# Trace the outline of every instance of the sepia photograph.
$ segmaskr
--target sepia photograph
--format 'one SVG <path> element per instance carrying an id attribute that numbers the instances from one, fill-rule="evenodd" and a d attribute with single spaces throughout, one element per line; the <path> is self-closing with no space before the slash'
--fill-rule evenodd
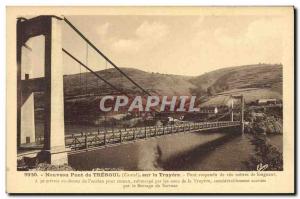
<path id="1" fill-rule="evenodd" d="M 10 98 L 15 108 L 10 110 L 16 115 L 9 125 L 14 126 L 15 131 L 8 132 L 11 148 L 16 151 L 12 160 L 14 167 L 9 169 L 19 173 L 24 172 L 34 176 L 36 172 L 46 172 L 45 176 L 51 176 L 53 172 L 68 171 L 74 178 L 82 172 L 140 172 L 247 172 L 257 172 L 257 176 L 276 171 L 275 177 L 290 171 L 294 164 L 291 158 L 293 148 L 293 77 L 293 42 L 293 7 L 273 7 L 249 8 L 242 7 L 222 8 L 213 7 L 197 9 L 181 8 L 156 8 L 145 8 L 146 13 L 137 8 L 137 12 L 127 12 L 128 8 L 109 9 L 101 8 L 97 13 L 95 9 L 86 7 L 84 12 L 53 12 L 54 8 L 41 12 L 34 12 L 38 7 L 23 12 L 15 7 L 10 7 L 10 25 L 15 31 L 15 37 L 10 37 L 15 43 L 14 55 L 15 69 L 8 74 L 13 77 L 16 85 L 9 92 L 15 93 L 15 98 Z M 161 177 L 172 177 L 168 174 L 157 173 Z M 193 175 L 189 173 L 182 176 Z"/>

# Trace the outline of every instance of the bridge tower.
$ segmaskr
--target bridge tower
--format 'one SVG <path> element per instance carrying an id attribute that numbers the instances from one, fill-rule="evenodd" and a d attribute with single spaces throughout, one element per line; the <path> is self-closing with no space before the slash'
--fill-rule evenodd
<path id="1" fill-rule="evenodd" d="M 232 102 L 231 105 L 231 121 L 233 121 L 233 99 L 239 99 L 241 102 L 240 114 L 241 114 L 240 118 L 241 126 L 241 133 L 244 134 L 244 108 L 245 110 L 244 105 L 244 96 L 242 95 L 234 95 L 236 96 L 231 96 L 232 100 L 230 101 Z"/>
<path id="2" fill-rule="evenodd" d="M 245 96 L 241 95 L 241 133 L 244 134 L 244 97 Z"/>
<path id="3" fill-rule="evenodd" d="M 24 100 L 24 94 L 23 90 L 25 81 L 29 79 L 22 80 L 21 74 L 22 68 L 22 49 L 28 40 L 37 36 L 43 35 L 45 39 L 44 64 L 44 77 L 39 83 L 44 93 L 44 145 L 43 149 L 38 156 L 50 163 L 55 165 L 67 163 L 67 154 L 65 148 L 64 114 L 63 89 L 63 74 L 62 63 L 61 24 L 62 22 L 60 18 L 53 16 L 40 16 L 30 19 L 19 18 L 17 21 L 17 147 L 20 148 L 24 131 L 23 125 L 20 124 L 24 122 L 28 132 L 34 132 L 34 125 L 26 125 L 26 123 L 31 124 L 34 122 L 34 117 L 28 117 L 23 114 L 30 113 L 34 113 L 34 109 L 32 97 Z M 30 100 L 27 106 L 23 102 L 27 100 Z M 26 119 L 22 121 L 25 117 Z"/>
<path id="4" fill-rule="evenodd" d="M 231 112 L 230 117 L 231 115 L 231 120 L 233 123 L 234 119 L 233 115 L 234 117 L 233 113 L 234 115 L 233 108 L 234 102 L 232 96 L 231 99 L 231 108 L 230 106 L 231 111 L 229 112 Z"/>

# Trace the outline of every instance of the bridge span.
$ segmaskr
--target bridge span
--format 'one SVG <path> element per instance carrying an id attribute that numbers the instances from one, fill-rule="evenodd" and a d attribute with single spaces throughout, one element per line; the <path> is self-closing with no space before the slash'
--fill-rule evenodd
<path id="1" fill-rule="evenodd" d="M 141 141 L 146 139 L 155 138 L 162 136 L 169 135 L 173 135 L 179 133 L 190 133 L 195 132 L 206 131 L 216 129 L 222 129 L 232 127 L 237 127 L 241 126 L 241 121 L 220 121 L 218 122 L 185 122 L 181 124 L 173 125 L 162 125 L 142 127 L 133 128 L 129 128 L 111 129 L 106 131 L 102 131 L 85 133 L 80 133 L 68 135 L 65 136 L 66 152 L 69 154 L 84 153 L 82 152 L 97 150 L 102 148 L 109 147 L 117 146 L 123 144 L 127 144 L 133 142 Z M 36 154 L 39 151 L 25 150 L 28 149 L 32 149 L 32 145 L 23 145 L 24 152 L 18 154 L 18 158 L 25 156 Z M 43 137 L 36 137 L 36 146 L 38 149 L 38 146 L 42 147 L 44 143 Z"/>
<path id="2" fill-rule="evenodd" d="M 100 148 L 109 146 L 118 145 L 124 143 L 162 136 L 172 134 L 184 132 L 189 133 L 193 132 L 232 127 L 240 126 L 242 124 L 238 121 L 223 121 L 219 122 L 214 122 L 186 123 L 178 125 L 154 126 L 143 127 L 135 128 L 119 129 L 115 131 L 113 130 L 101 132 L 94 132 L 86 134 L 66 135 L 66 145 L 69 150 L 69 153 L 75 153 L 90 150 L 94 150 Z"/>

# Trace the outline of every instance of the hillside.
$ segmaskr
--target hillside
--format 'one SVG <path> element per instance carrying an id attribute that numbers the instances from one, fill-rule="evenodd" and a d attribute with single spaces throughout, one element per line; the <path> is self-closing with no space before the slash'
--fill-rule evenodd
<path id="1" fill-rule="evenodd" d="M 197 95 L 201 102 L 199 106 L 212 106 L 229 104 L 228 95 L 233 94 L 243 94 L 245 98 L 246 103 L 262 98 L 271 98 L 282 99 L 282 65 L 250 65 L 248 66 L 241 66 L 221 69 L 198 76 L 184 76 L 164 74 L 152 73 L 130 68 L 122 68 L 122 70 L 139 84 L 153 95 Z M 66 120 L 89 122 L 93 121 L 103 113 L 99 113 L 99 101 L 103 95 L 110 95 L 119 93 L 100 80 L 94 75 L 90 73 L 82 73 L 84 74 L 64 75 L 65 114 Z M 106 69 L 108 70 L 97 71 L 97 74 L 120 89 L 131 95 L 138 95 L 142 92 L 124 77 L 115 69 Z M 37 118 L 43 119 L 43 93 L 40 92 L 35 94 L 35 109 L 37 113 Z"/>
<path id="2" fill-rule="evenodd" d="M 218 95 L 214 96 L 210 96 L 204 101 L 206 102 L 201 103 L 201 106 L 217 106 L 221 104 L 225 105 L 230 106 L 230 99 L 229 94 L 236 95 L 243 95 L 245 100 L 245 103 L 249 103 L 257 100 L 258 99 L 267 99 L 269 98 L 282 99 L 282 95 L 278 92 L 263 88 L 255 88 L 249 89 L 251 88 L 247 89 L 234 89 L 227 92 L 223 92 Z M 239 103 L 239 101 L 235 99 L 235 103 Z"/>
<path id="3" fill-rule="evenodd" d="M 282 99 L 282 65 L 277 65 L 260 64 L 256 65 L 250 65 L 235 67 L 227 68 L 219 70 L 214 71 L 194 78 L 192 78 L 191 82 L 197 85 L 201 85 L 202 89 L 206 89 L 207 95 L 203 104 L 202 102 L 202 106 L 213 106 L 225 103 L 228 103 L 228 96 L 225 94 L 243 94 L 246 103 L 249 103 L 257 99 L 270 98 Z M 221 94 L 224 93 L 225 95 L 221 95 L 213 96 L 216 94 Z"/>
<path id="4" fill-rule="evenodd" d="M 139 84 L 153 95 L 197 95 L 203 97 L 214 95 L 217 93 L 239 89 L 242 90 L 251 88 L 262 89 L 260 93 L 268 92 L 273 93 L 276 98 L 282 94 L 282 65 L 277 65 L 260 64 L 256 65 L 250 65 L 233 67 L 216 70 L 202 75 L 193 77 L 189 76 L 171 75 L 167 74 L 151 73 L 131 68 L 122 68 L 123 71 Z M 88 94 L 92 94 L 105 95 L 117 92 L 100 80 L 94 75 L 90 73 L 81 73 L 83 74 L 68 75 L 64 76 L 64 80 L 65 96 L 76 96 Z M 129 94 L 137 94 L 142 92 L 115 69 L 108 69 L 106 70 L 98 71 L 97 74 L 117 87 Z M 274 95 L 264 95 L 272 97 Z"/>
<path id="5" fill-rule="evenodd" d="M 151 73 L 131 68 L 122 68 L 122 70 L 141 86 L 152 94 L 155 95 L 190 95 L 190 89 L 196 89 L 196 87 L 193 83 L 189 81 L 191 77 L 184 76 L 164 74 L 155 73 Z M 69 75 L 64 75 L 65 94 L 68 96 L 73 96 L 86 94 L 98 94 L 103 95 L 107 94 L 116 93 L 116 91 L 99 79 L 94 75 L 90 73 L 81 73 L 83 74 Z M 106 70 L 98 71 L 97 74 L 115 86 L 123 90 L 127 93 L 132 94 L 136 94 L 142 92 L 138 88 L 115 69 L 108 69 Z"/>
<path id="6" fill-rule="evenodd" d="M 249 65 L 234 67 L 226 68 L 214 71 L 195 77 L 191 79 L 191 82 L 199 88 L 201 88 L 204 90 L 210 90 L 214 93 L 217 93 L 225 91 L 234 89 L 257 88 L 263 88 L 272 90 L 281 94 L 282 92 L 282 65 L 259 64 L 257 65 Z"/>

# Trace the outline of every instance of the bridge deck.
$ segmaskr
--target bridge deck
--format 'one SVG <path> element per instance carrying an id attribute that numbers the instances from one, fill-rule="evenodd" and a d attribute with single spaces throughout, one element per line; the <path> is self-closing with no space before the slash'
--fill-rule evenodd
<path id="1" fill-rule="evenodd" d="M 111 129 L 111 130 L 95 132 L 74 134 L 65 136 L 65 141 L 68 153 L 76 153 L 83 150 L 87 151 L 109 146 L 113 146 L 124 143 L 141 140 L 171 134 L 186 132 L 204 131 L 205 130 L 225 128 L 230 127 L 237 126 L 241 125 L 240 121 L 222 121 L 218 122 L 208 122 L 210 123 L 203 122 L 195 123 L 187 122 L 180 124 L 175 125 L 157 126 L 152 126 L 135 128 Z M 43 144 L 43 139 L 37 137 L 37 144 Z"/>
<path id="2" fill-rule="evenodd" d="M 216 129 L 239 126 L 241 125 L 241 121 L 222 121 L 218 122 L 202 122 L 196 123 L 186 122 L 181 124 L 175 125 L 157 126 L 153 126 L 134 128 L 127 128 L 96 132 L 86 133 L 81 133 L 69 135 L 65 135 L 66 150 L 68 154 L 72 154 L 79 153 L 86 151 L 90 151 L 102 148 L 109 147 L 132 142 L 140 141 L 151 138 L 167 135 L 186 132 L 186 133 L 191 132 L 203 131 L 207 130 Z M 42 149 L 44 140 L 42 138 L 38 137 L 35 144 L 23 145 L 18 152 L 18 157 L 33 155 L 37 153 Z"/>

